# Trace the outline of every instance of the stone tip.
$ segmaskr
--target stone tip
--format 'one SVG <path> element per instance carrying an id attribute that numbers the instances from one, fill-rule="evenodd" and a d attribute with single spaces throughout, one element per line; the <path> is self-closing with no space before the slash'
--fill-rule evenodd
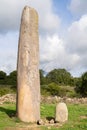
<path id="1" fill-rule="evenodd" d="M 24 8 L 24 10 L 34 10 L 37 14 L 37 11 L 33 8 L 29 6 L 26 5 Z"/>
<path id="2" fill-rule="evenodd" d="M 29 8 L 29 6 L 25 5 L 24 8 Z"/>

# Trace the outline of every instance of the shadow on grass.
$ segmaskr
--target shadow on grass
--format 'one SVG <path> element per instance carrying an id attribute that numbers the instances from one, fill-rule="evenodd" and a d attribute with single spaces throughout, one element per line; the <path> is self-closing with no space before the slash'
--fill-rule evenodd
<path id="1" fill-rule="evenodd" d="M 16 111 L 15 110 L 5 109 L 7 108 L 0 107 L 0 111 L 6 113 L 10 118 L 15 117 L 16 117 Z"/>
<path id="2" fill-rule="evenodd" d="M 56 118 L 52 117 L 47 117 L 45 118 L 49 121 L 53 119 L 54 120 Z"/>

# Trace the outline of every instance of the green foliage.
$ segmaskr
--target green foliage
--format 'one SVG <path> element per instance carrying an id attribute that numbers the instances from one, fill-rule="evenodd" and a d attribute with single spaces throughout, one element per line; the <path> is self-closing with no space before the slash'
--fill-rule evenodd
<path id="1" fill-rule="evenodd" d="M 87 96 L 87 72 L 85 72 L 82 76 L 82 84 L 80 88 L 82 95 L 83 96 Z"/>
<path id="2" fill-rule="evenodd" d="M 55 109 L 55 105 L 53 104 L 48 105 L 50 104 L 41 104 L 41 116 L 42 118 L 46 118 L 50 116 L 50 117 L 54 117 L 55 115 L 54 111 Z"/>
<path id="3" fill-rule="evenodd" d="M 17 71 L 16 70 L 12 72 L 8 75 L 6 75 L 6 73 L 2 71 L 0 71 L 0 85 L 11 85 L 16 86 L 17 84 Z"/>
<path id="4" fill-rule="evenodd" d="M 41 88 L 41 94 L 46 96 L 50 95 L 48 96 L 55 96 L 55 95 L 59 96 L 60 94 L 61 88 L 55 83 L 53 82 L 47 85 L 42 85 Z"/>
<path id="5" fill-rule="evenodd" d="M 72 104 L 68 104 L 69 119 L 68 120 L 65 124 L 61 125 L 61 128 L 60 126 L 56 127 L 54 127 L 54 126 L 49 129 L 53 130 L 87 130 L 87 115 L 86 117 L 87 113 L 86 115 L 87 108 L 86 110 L 87 105 L 77 104 L 79 105 Z M 52 115 L 49 117 L 54 117 L 55 113 L 54 115 L 55 111 L 55 104 L 53 107 L 52 104 L 47 104 L 49 105 L 45 104 L 42 104 L 41 109 L 42 107 L 41 112 L 42 117 L 48 117 L 48 115 Z M 46 127 L 44 127 L 43 130 L 48 130 L 48 128 Z M 85 116 L 85 120 L 84 118 Z"/>
<path id="6" fill-rule="evenodd" d="M 9 85 L 12 85 L 17 86 L 17 71 L 16 70 L 12 72 L 8 75 L 10 76 L 7 76 L 7 82 L 5 82 Z"/>
<path id="7" fill-rule="evenodd" d="M 0 71 L 0 79 L 5 79 L 6 77 L 6 73 L 2 71 Z"/>
<path id="8" fill-rule="evenodd" d="M 73 87 L 67 86 L 60 86 L 59 96 L 62 97 L 75 97 L 76 95 L 76 94 Z"/>
<path id="9" fill-rule="evenodd" d="M 4 105 L 6 104 L 2 105 L 4 106 L 0 106 L 0 130 L 4 130 L 5 128 L 10 126 L 11 127 L 15 126 L 16 124 L 14 120 L 10 118 L 10 115 L 13 113 L 15 113 L 15 105 L 9 104 Z"/>
<path id="10" fill-rule="evenodd" d="M 56 96 L 60 95 L 60 88 L 57 84 L 52 82 L 53 83 L 48 84 L 47 90 L 50 94 L 51 95 L 53 96 L 58 95 Z"/>
<path id="11" fill-rule="evenodd" d="M 49 91 L 47 91 L 47 89 L 48 85 L 41 85 L 41 95 L 48 96 L 50 95 Z"/>
<path id="12" fill-rule="evenodd" d="M 83 96 L 87 96 L 87 72 L 84 73 L 81 77 L 77 78 L 72 77 L 71 74 L 64 69 L 55 69 L 51 71 L 45 76 L 44 75 L 44 71 L 42 70 L 38 71 L 40 72 L 40 77 L 41 91 L 42 95 L 48 96 L 49 95 L 56 96 L 54 95 L 61 96 L 67 96 L 72 97 L 79 96 L 79 97 Z M 12 91 L 17 91 L 15 90 L 17 86 L 17 72 L 16 70 L 12 72 L 8 75 L 6 75 L 6 73 L 2 71 L 0 71 L 0 85 L 11 85 L 12 87 Z M 7 92 L 8 94 L 8 92 L 7 88 L 3 88 L 5 89 L 1 90 L 1 95 L 2 95 Z M 68 88 L 65 86 L 71 86 Z M 61 87 L 62 86 L 63 86 L 65 87 Z M 75 87 L 75 91 L 74 89 Z"/>
<path id="13" fill-rule="evenodd" d="M 73 87 L 67 86 L 61 86 L 57 84 L 52 82 L 53 83 L 51 83 L 47 85 L 41 85 L 41 94 L 45 96 L 54 96 L 67 97 L 77 97 L 78 95 L 75 91 Z"/>
<path id="14" fill-rule="evenodd" d="M 71 74 L 64 69 L 55 69 L 53 70 L 46 75 L 48 76 L 46 76 L 49 82 L 55 82 L 56 84 L 63 85 L 69 85 L 70 83 L 71 78 Z"/>
<path id="15" fill-rule="evenodd" d="M 78 78 L 78 81 L 77 81 L 75 89 L 76 93 L 77 93 L 81 95 L 81 91 L 80 93 L 81 89 L 80 91 L 82 84 L 82 78 Z"/>
<path id="16" fill-rule="evenodd" d="M 40 76 L 40 83 L 41 85 L 46 84 L 47 84 L 47 80 L 45 76 L 44 75 L 44 71 L 43 70 L 39 70 Z"/>
<path id="17" fill-rule="evenodd" d="M 52 126 L 51 124 L 50 129 L 51 130 L 87 130 L 87 104 L 77 104 L 79 105 L 72 104 L 68 104 L 67 107 L 68 107 L 69 117 L 68 121 L 65 123 L 60 125 Z M 7 127 L 13 127 L 15 129 L 16 129 L 15 127 L 20 128 L 20 127 L 24 129 L 25 127 L 25 129 L 29 127 L 29 125 L 33 125 L 29 123 L 24 123 L 22 122 L 15 116 L 16 112 L 16 106 L 17 105 L 9 103 L 11 104 L 4 104 L 0 106 L 0 130 L 3 130 Z M 41 118 L 44 120 L 45 119 L 49 120 L 55 117 L 55 109 L 56 105 L 54 104 L 41 104 Z M 40 130 L 47 130 L 49 129 L 48 126 L 39 127 L 41 126 L 38 127 L 42 129 Z M 33 130 L 33 127 L 32 128 Z"/>
<path id="18" fill-rule="evenodd" d="M 83 96 L 87 96 L 87 72 L 85 72 L 81 77 L 79 81 L 77 83 L 76 88 L 76 92 L 80 93 L 82 97 Z"/>
<path id="19" fill-rule="evenodd" d="M 0 96 L 1 96 L 11 93 L 16 93 L 16 88 L 12 87 L 14 86 L 6 85 L 0 85 Z"/>
<path id="20" fill-rule="evenodd" d="M 0 84 L 5 84 L 6 78 L 6 73 L 2 71 L 0 71 Z"/>

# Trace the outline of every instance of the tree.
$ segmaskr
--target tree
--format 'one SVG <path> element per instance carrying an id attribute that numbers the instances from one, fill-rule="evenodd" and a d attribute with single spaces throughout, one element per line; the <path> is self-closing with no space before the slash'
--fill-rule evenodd
<path id="1" fill-rule="evenodd" d="M 87 72 L 85 72 L 82 76 L 82 83 L 80 88 L 80 92 L 82 95 L 83 96 L 87 96 Z"/>
<path id="2" fill-rule="evenodd" d="M 81 79 L 80 77 L 78 83 L 77 81 L 76 89 L 75 89 L 77 93 L 80 93 L 82 97 L 83 95 L 84 97 L 87 96 L 87 72 L 85 72 L 81 77 Z"/>
<path id="3" fill-rule="evenodd" d="M 61 88 L 55 83 L 50 83 L 47 88 L 47 91 L 53 96 L 58 95 L 56 96 L 60 96 L 60 90 Z"/>
<path id="4" fill-rule="evenodd" d="M 7 76 L 7 84 L 10 85 L 16 86 L 17 84 L 17 71 L 16 70 L 12 72 Z"/>
<path id="5" fill-rule="evenodd" d="M 49 83 L 53 82 L 57 84 L 64 85 L 69 85 L 70 83 L 71 78 L 72 78 L 70 73 L 65 70 L 66 69 L 55 69 L 53 70 L 47 74 L 46 78 L 48 79 Z"/>
<path id="6" fill-rule="evenodd" d="M 44 76 L 44 72 L 41 68 L 39 71 L 40 75 L 40 83 L 41 85 L 46 84 L 47 84 L 46 77 Z"/>
<path id="7" fill-rule="evenodd" d="M 0 71 L 0 79 L 5 79 L 6 77 L 6 73 L 2 71 Z"/>
<path id="8" fill-rule="evenodd" d="M 0 71 L 0 84 L 5 84 L 6 77 L 6 73 L 2 71 Z"/>

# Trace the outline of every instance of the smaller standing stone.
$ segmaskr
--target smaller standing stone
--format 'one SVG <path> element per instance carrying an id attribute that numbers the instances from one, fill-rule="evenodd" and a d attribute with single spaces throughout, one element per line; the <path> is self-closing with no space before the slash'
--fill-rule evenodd
<path id="1" fill-rule="evenodd" d="M 55 120 L 56 122 L 63 123 L 67 121 L 68 119 L 68 111 L 67 107 L 65 103 L 58 103 L 56 106 Z"/>

